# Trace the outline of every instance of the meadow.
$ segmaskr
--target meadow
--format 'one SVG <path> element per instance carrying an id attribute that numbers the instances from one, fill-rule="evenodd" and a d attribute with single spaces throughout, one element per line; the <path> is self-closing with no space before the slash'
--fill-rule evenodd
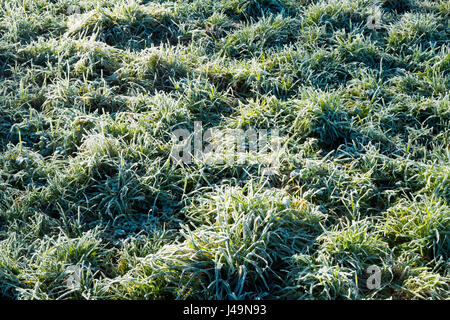
<path id="1" fill-rule="evenodd" d="M 450 299 L 450 1 L 444 0 L 114 0 L 0 0 L 0 299 Z M 277 165 L 269 176 L 263 173 L 262 155 L 245 153 L 242 161 L 229 161 L 229 155 L 218 151 L 215 156 L 226 160 L 211 163 L 198 159 L 189 163 L 176 163 L 170 158 L 174 147 L 173 132 L 180 128 L 194 133 L 196 121 L 205 129 L 278 131 L 280 147 L 276 155 Z"/>

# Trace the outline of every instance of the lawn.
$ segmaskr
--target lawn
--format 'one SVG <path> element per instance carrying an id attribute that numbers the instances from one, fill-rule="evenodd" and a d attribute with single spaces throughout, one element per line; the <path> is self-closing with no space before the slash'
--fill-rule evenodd
<path id="1" fill-rule="evenodd" d="M 0 298 L 9 299 L 450 299 L 450 2 L 446 0 L 133 0 L 0 0 Z"/>

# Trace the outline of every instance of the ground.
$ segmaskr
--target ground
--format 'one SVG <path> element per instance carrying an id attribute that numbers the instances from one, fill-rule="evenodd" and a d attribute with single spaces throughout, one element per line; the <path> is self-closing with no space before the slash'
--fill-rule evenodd
<path id="1" fill-rule="evenodd" d="M 449 1 L 379 0 L 192 0 L 188 1 L 0 0 L 0 298 L 14 299 L 450 299 L 450 123 L 449 88 L 450 84 Z M 176 142 L 173 133 L 180 128 L 191 133 L 200 122 L 203 130 L 257 130 L 278 133 L 279 148 L 269 147 L 276 165 L 265 171 L 267 154 L 245 152 L 240 162 L 224 151 L 214 152 L 219 161 L 175 162 L 172 156 Z"/>

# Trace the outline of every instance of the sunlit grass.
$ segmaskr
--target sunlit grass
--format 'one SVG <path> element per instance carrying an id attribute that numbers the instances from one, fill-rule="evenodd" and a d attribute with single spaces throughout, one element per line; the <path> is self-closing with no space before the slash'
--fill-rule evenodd
<path id="1" fill-rule="evenodd" d="M 449 299 L 450 217 L 450 89 L 449 1 L 387 0 L 200 0 L 188 1 L 0 0 L 0 298 L 13 299 L 416 299 Z M 175 129 L 194 130 L 195 121 L 201 121 L 204 129 L 259 129 L 278 130 L 282 147 L 277 155 L 280 164 L 269 177 L 263 175 L 262 156 L 243 155 L 244 162 L 209 163 L 198 159 L 191 164 L 175 165 L 170 157 L 173 144 L 171 134 Z M 382 273 L 380 288 L 371 289 L 366 286 L 368 266 L 377 265 Z M 80 270 L 77 288 L 66 285 L 74 266 Z M 376 30 L 366 23 L 376 11 L 378 20 Z M 216 152 L 216 159 L 230 159 L 229 154 Z"/>

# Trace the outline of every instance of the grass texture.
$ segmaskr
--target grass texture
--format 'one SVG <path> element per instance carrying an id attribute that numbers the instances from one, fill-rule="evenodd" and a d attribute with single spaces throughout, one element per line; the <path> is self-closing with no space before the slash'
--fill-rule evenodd
<path id="1" fill-rule="evenodd" d="M 0 0 L 0 298 L 15 299 L 450 299 L 450 87 L 449 2 L 444 0 L 172 0 L 168 1 L 44 0 Z M 260 163 L 250 156 L 242 163 L 208 164 L 200 161 L 178 166 L 169 160 L 173 145 L 170 133 L 179 128 L 193 130 L 195 121 L 202 121 L 204 129 L 278 129 L 282 147 L 274 175 L 264 177 Z M 369 290 L 367 267 L 377 265 L 382 274 L 380 286 Z M 78 287 L 66 286 L 73 266 L 80 270 Z M 376 17 L 376 28 L 370 28 L 370 17 Z"/>

